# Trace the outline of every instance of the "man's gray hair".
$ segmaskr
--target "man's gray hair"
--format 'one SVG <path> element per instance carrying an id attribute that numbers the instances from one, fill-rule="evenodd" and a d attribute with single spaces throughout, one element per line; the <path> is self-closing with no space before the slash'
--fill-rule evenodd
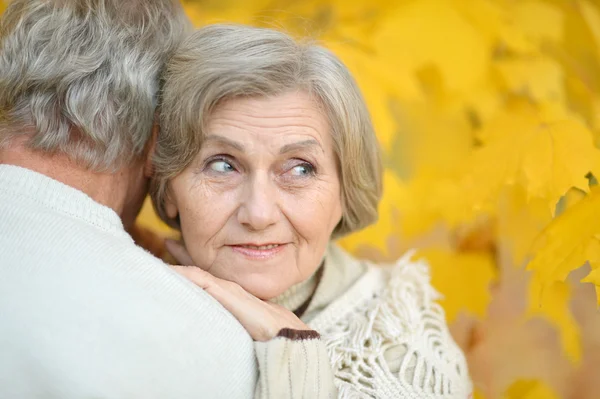
<path id="1" fill-rule="evenodd" d="M 151 135 L 160 73 L 167 59 L 180 41 L 190 24 L 178 0 L 13 0 L 0 19 L 0 146 L 6 146 L 14 137 L 27 135 L 29 148 L 50 153 L 63 153 L 93 170 L 113 170 L 142 155 Z"/>
<path id="2" fill-rule="evenodd" d="M 178 227 L 178 222 L 167 217 L 165 210 L 169 181 L 180 173 L 189 165 L 200 150 L 211 113 L 218 104 L 227 99 L 243 96 L 273 96 L 296 90 L 303 90 L 313 98 L 329 121 L 341 183 L 342 219 L 334 232 L 335 238 L 362 228 L 376 221 L 378 203 L 381 197 L 382 173 L 379 148 L 367 108 L 359 89 L 347 68 L 333 53 L 315 44 L 298 41 L 284 33 L 270 29 L 233 25 L 211 25 L 203 28 L 187 37 L 169 61 L 165 70 L 160 109 L 160 122 L 161 130 L 154 158 L 155 172 L 151 188 L 151 194 L 155 207 L 161 218 L 174 227 Z"/>

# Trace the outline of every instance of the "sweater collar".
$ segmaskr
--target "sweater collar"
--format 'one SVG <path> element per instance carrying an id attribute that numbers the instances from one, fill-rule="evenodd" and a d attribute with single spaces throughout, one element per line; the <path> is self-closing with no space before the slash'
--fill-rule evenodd
<path id="1" fill-rule="evenodd" d="M 319 282 L 319 269 L 323 267 L 323 265 L 321 265 L 318 270 L 307 279 L 291 287 L 279 296 L 270 301 L 282 306 L 291 311 L 295 311 L 307 303 L 314 294 Z"/>
<path id="2" fill-rule="evenodd" d="M 64 184 L 49 177 L 25 168 L 12 165 L 0 164 L 0 188 L 6 194 L 35 202 L 36 206 L 46 208 L 86 222 L 106 231 L 125 233 L 121 219 L 114 210 L 100 204 L 84 193 L 70 186 Z"/>
<path id="3" fill-rule="evenodd" d="M 330 243 L 327 249 L 320 268 L 310 277 L 306 280 L 293 286 L 271 301 L 293 311 L 308 303 L 300 316 L 302 320 L 309 321 L 338 297 L 344 293 L 366 270 L 366 264 L 354 258 L 333 243 Z"/>

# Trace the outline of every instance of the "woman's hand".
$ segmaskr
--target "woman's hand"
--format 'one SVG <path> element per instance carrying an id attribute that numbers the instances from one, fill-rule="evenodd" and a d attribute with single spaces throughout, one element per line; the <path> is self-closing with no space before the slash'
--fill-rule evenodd
<path id="1" fill-rule="evenodd" d="M 172 266 L 173 269 L 190 280 L 203 289 L 223 305 L 228 311 L 234 315 L 255 341 L 267 341 L 277 336 L 280 331 L 285 328 L 297 330 L 311 330 L 295 314 L 281 306 L 261 300 L 249 293 L 236 283 L 218 278 L 195 266 Z M 182 264 L 192 264 L 192 260 L 183 246 L 175 241 L 167 240 L 166 245 L 170 253 Z"/>

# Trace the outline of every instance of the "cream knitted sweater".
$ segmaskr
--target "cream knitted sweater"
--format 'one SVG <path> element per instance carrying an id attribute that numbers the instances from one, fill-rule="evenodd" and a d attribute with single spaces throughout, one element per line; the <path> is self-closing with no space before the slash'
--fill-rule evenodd
<path id="1" fill-rule="evenodd" d="M 293 340 L 284 335 L 267 342 L 254 342 L 234 317 L 209 295 L 173 271 L 162 262 L 134 244 L 115 212 L 95 202 L 83 193 L 43 175 L 16 166 L 0 165 L 0 398 L 62 398 L 228 398 L 335 398 L 335 389 L 324 343 L 318 339 Z"/>
<path id="2" fill-rule="evenodd" d="M 422 261 L 412 262 L 409 253 L 392 266 L 382 267 L 355 259 L 335 245 L 331 245 L 327 252 L 320 281 L 314 277 L 290 289 L 275 301 L 291 309 L 296 309 L 304 303 L 310 301 L 301 318 L 321 334 L 321 339 L 326 343 L 340 398 L 408 398 L 412 399 L 449 398 L 464 399 L 472 397 L 472 388 L 464 356 L 453 340 L 445 323 L 444 312 L 436 302 L 439 296 L 431 286 L 427 264 Z"/>

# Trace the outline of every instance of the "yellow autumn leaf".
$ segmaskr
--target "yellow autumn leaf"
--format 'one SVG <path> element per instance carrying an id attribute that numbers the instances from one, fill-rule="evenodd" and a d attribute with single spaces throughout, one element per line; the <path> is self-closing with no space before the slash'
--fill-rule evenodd
<path id="1" fill-rule="evenodd" d="M 590 259 L 590 249 L 595 248 L 594 236 L 600 232 L 600 227 L 595 223 L 589 222 L 600 220 L 600 189 L 594 187 L 588 195 L 579 202 L 554 219 L 544 230 L 534 243 L 532 248 L 533 258 L 527 266 L 528 270 L 534 270 L 538 280 L 543 288 L 557 281 L 564 281 L 572 270 L 578 268 Z"/>
<path id="2" fill-rule="evenodd" d="M 582 190 L 575 188 L 571 188 L 559 202 L 559 206 L 557 206 L 557 211 L 559 214 L 569 209 L 581 201 L 586 196 L 586 192 Z"/>
<path id="3" fill-rule="evenodd" d="M 600 11 L 597 3 L 595 4 L 587 0 L 580 0 L 578 3 L 580 12 L 590 31 L 595 41 L 596 46 L 595 48 L 600 58 Z"/>
<path id="4" fill-rule="evenodd" d="M 575 121 L 566 120 L 549 124 L 540 124 L 531 131 L 526 133 L 522 144 L 524 149 L 520 165 L 524 185 L 531 196 L 547 199 L 551 207 L 554 207 L 558 200 L 573 186 L 586 191 L 588 182 L 585 176 L 590 172 L 597 173 L 599 169 L 600 152 L 593 145 L 591 133 L 581 124 Z"/>
<path id="5" fill-rule="evenodd" d="M 369 30 L 373 31 L 368 38 L 361 40 L 340 35 L 339 27 L 323 35 L 322 43 L 340 57 L 349 68 L 355 78 L 359 83 L 363 91 L 374 89 L 385 91 L 389 95 L 405 100 L 422 100 L 423 98 L 417 77 L 411 73 L 403 73 L 383 58 L 377 55 L 377 49 L 376 34 L 380 31 L 374 27 Z M 377 112 L 376 108 L 369 106 L 370 112 Z M 376 84 L 377 88 L 369 87 Z"/>
<path id="6" fill-rule="evenodd" d="M 475 207 L 481 207 L 497 198 L 502 188 L 506 185 L 521 184 L 526 190 L 528 198 L 540 198 L 546 201 L 549 209 L 553 210 L 560 198 L 573 186 L 587 191 L 588 182 L 585 176 L 591 171 L 597 173 L 600 169 L 600 151 L 594 147 L 590 131 L 581 123 L 573 119 L 552 120 L 541 114 L 533 105 L 508 110 L 486 126 L 480 135 L 484 145 L 473 153 L 462 165 L 461 185 L 467 195 L 465 200 Z"/>
<path id="7" fill-rule="evenodd" d="M 432 284 L 444 297 L 440 302 L 445 310 L 447 320 L 452 323 L 461 312 L 465 312 L 482 319 L 487 312 L 487 307 L 491 300 L 490 285 L 496 277 L 496 271 L 493 256 L 486 252 L 466 252 L 462 253 L 444 249 L 424 249 L 417 252 L 417 257 L 426 259 L 431 268 Z"/>
<path id="8" fill-rule="evenodd" d="M 499 79 L 487 79 L 469 90 L 446 97 L 446 101 L 454 103 L 454 111 L 459 114 L 465 115 L 469 118 L 469 122 L 474 130 L 470 139 L 477 138 L 477 130 L 486 125 L 489 121 L 494 119 L 504 108 L 505 99 L 499 96 L 498 94 L 502 86 Z M 478 145 L 477 140 L 472 143 Z"/>
<path id="9" fill-rule="evenodd" d="M 474 86 L 483 79 L 487 72 L 491 43 L 482 36 L 475 29 L 452 5 L 450 1 L 421 0 L 406 3 L 391 12 L 382 20 L 374 37 L 375 54 L 381 61 L 389 64 L 400 76 L 414 73 L 424 67 L 432 66 L 438 69 L 444 85 L 449 91 L 466 90 Z"/>
<path id="10" fill-rule="evenodd" d="M 470 221 L 474 218 L 475 213 L 470 211 L 463 199 L 463 194 L 460 187 L 451 179 L 440 174 L 436 175 L 419 174 L 406 183 L 403 192 L 394 200 L 400 215 L 399 231 L 406 237 L 414 237 L 425 233 L 437 224 L 443 222 L 450 228 L 454 227 L 461 222 Z"/>
<path id="11" fill-rule="evenodd" d="M 505 84 L 508 91 L 517 94 L 525 94 L 538 101 L 550 101 L 563 102 L 565 98 L 563 79 L 563 71 L 561 65 L 554 60 L 548 57 L 541 56 L 531 57 L 514 59 L 516 58 L 495 62 L 494 66 L 499 72 Z"/>
<path id="12" fill-rule="evenodd" d="M 518 380 L 512 384 L 505 392 L 502 399 L 561 399 L 551 387 L 546 383 L 540 380 Z"/>
<path id="13" fill-rule="evenodd" d="M 380 73 L 381 69 L 369 62 L 367 57 L 361 50 L 347 44 L 328 40 L 325 44 L 329 49 L 336 53 L 349 68 L 356 80 L 368 106 L 370 111 L 375 131 L 384 151 L 389 152 L 398 128 L 395 120 L 393 116 L 391 101 L 396 92 L 388 89 L 390 83 L 385 81 L 385 77 Z M 413 87 L 410 91 L 417 92 L 416 81 L 412 82 L 407 78 L 406 88 Z"/>
<path id="14" fill-rule="evenodd" d="M 573 316 L 569 307 L 569 302 L 571 297 L 568 283 L 557 281 L 543 286 L 535 274 L 530 280 L 528 292 L 529 294 L 528 309 L 525 318 L 541 317 L 551 323 L 558 331 L 562 348 L 570 360 L 577 363 L 581 360 L 581 338 L 579 328 L 577 322 Z"/>
<path id="15" fill-rule="evenodd" d="M 563 6 L 565 22 L 565 39 L 563 45 L 548 48 L 548 53 L 560 62 L 563 67 L 565 77 L 564 82 L 567 98 L 566 105 L 582 117 L 594 130 L 596 145 L 600 144 L 598 125 L 598 94 L 600 90 L 600 81 L 594 77 L 600 76 L 600 53 L 599 49 L 600 39 L 596 23 L 598 10 L 598 2 L 577 1 L 577 7 Z"/>
<path id="16" fill-rule="evenodd" d="M 505 188 L 499 196 L 497 224 L 498 224 L 498 244 L 504 248 L 508 249 L 507 257 L 510 258 L 511 266 L 521 268 L 529 255 L 533 241 L 540 233 L 543 229 L 552 219 L 552 213 L 548 208 L 545 202 L 538 199 L 528 199 L 526 191 L 521 185 L 514 185 Z M 507 258 L 503 262 L 508 262 Z"/>
<path id="17" fill-rule="evenodd" d="M 515 23 L 524 34 L 531 40 L 543 43 L 544 40 L 552 40 L 558 42 L 563 38 L 564 32 L 564 19 L 563 14 L 558 6 L 542 0 L 528 0 L 516 2 L 512 14 Z"/>
<path id="18" fill-rule="evenodd" d="M 590 105 L 590 108 L 592 116 L 590 119 L 590 126 L 594 135 L 594 143 L 597 148 L 600 148 L 600 97 L 594 95 L 589 97 L 591 97 L 589 101 Z"/>
<path id="19" fill-rule="evenodd" d="M 492 0 L 453 0 L 454 5 L 464 18 L 473 26 L 477 29 L 478 34 L 483 36 L 492 43 L 496 43 L 500 48 L 506 48 L 519 53 L 526 53 L 535 52 L 535 45 L 528 39 L 523 31 L 518 29 L 513 20 L 513 10 L 500 2 Z"/>

